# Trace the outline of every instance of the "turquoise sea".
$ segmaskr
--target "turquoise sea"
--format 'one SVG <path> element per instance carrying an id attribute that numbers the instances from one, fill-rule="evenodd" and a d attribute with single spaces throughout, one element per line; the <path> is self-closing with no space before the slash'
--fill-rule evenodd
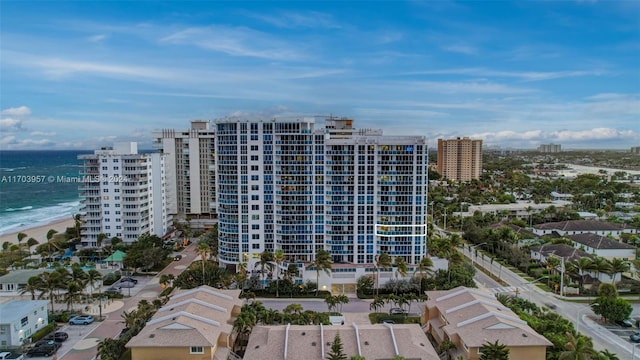
<path id="1" fill-rule="evenodd" d="M 78 184 L 74 183 L 61 181 L 62 177 L 79 177 L 79 166 L 78 154 L 92 153 L 94 151 L 34 151 L 0 151 L 0 234 L 9 233 L 29 227 L 39 226 L 58 220 L 72 217 L 79 209 L 79 200 Z"/>

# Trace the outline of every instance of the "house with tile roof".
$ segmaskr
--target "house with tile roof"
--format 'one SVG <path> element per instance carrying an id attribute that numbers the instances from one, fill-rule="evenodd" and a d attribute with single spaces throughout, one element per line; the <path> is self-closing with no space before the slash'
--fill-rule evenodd
<path id="1" fill-rule="evenodd" d="M 354 324 L 350 325 L 325 326 L 321 325 L 299 325 L 257 326 L 253 328 L 244 356 L 245 359 L 277 360 L 322 360 L 327 358 L 336 334 L 340 335 L 344 353 L 350 358 L 355 355 L 360 355 L 367 359 L 390 359 L 398 355 L 406 359 L 439 360 L 438 355 L 419 324 L 386 324 L 358 325 Z"/>
<path id="2" fill-rule="evenodd" d="M 240 290 L 222 290 L 207 286 L 203 286 L 193 289 L 181 291 L 176 294 L 160 309 L 156 313 L 140 332 L 127 343 L 126 347 L 131 349 L 131 360 L 169 360 L 178 359 L 219 360 L 227 359 L 233 342 L 232 335 L 233 322 L 241 310 L 242 302 L 239 298 Z"/>
<path id="3" fill-rule="evenodd" d="M 634 260 L 636 256 L 636 247 L 632 245 L 624 243 L 620 241 L 614 240 L 605 236 L 589 233 L 583 234 L 569 235 L 565 237 L 569 239 L 574 243 L 574 246 L 590 254 L 605 258 L 611 260 L 614 258 L 622 259 L 626 261 Z"/>
<path id="4" fill-rule="evenodd" d="M 510 359 L 546 360 L 546 347 L 553 346 L 551 342 L 536 332 L 508 308 L 501 304 L 493 295 L 476 289 L 459 287 L 446 291 L 426 291 L 430 300 L 426 301 L 421 323 L 426 324 L 425 330 L 435 341 L 438 345 L 448 339 L 456 346 L 450 351 L 451 359 L 461 357 L 468 360 L 478 360 L 481 354 L 480 349 L 484 344 L 498 342 L 507 346 L 510 352 Z"/>
<path id="5" fill-rule="evenodd" d="M 540 262 L 546 264 L 546 259 L 551 256 L 555 256 L 564 259 L 565 262 L 572 262 L 579 261 L 580 258 L 585 257 L 594 257 L 583 250 L 564 243 L 560 243 L 558 244 L 546 244 L 530 247 L 530 254 L 532 259 Z"/>
<path id="6" fill-rule="evenodd" d="M 566 236 L 587 233 L 591 233 L 603 236 L 612 236 L 618 239 L 622 233 L 636 234 L 638 230 L 625 224 L 621 224 L 594 220 L 567 220 L 569 221 L 554 222 L 539 224 L 533 226 L 533 231 L 537 236 L 552 235 Z"/>

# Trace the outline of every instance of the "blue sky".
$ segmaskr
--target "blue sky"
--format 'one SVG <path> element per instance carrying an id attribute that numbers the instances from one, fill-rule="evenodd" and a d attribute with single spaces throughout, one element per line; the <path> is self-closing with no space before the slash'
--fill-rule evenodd
<path id="1" fill-rule="evenodd" d="M 357 128 L 381 128 L 389 135 L 423 134 L 434 147 L 437 139 L 464 136 L 483 139 L 486 146 L 533 148 L 542 143 L 560 143 L 565 148 L 601 148 L 624 149 L 640 144 L 640 2 L 630 1 L 404 2 L 389 1 L 327 2 L 196 2 L 107 1 L 103 2 L 1 1 L 0 6 L 1 37 L 0 42 L 0 149 L 91 149 L 117 141 L 139 141 L 142 148 L 149 148 L 153 128 L 188 128 L 190 120 L 240 116 L 265 118 L 295 115 L 333 115 L 353 117 Z"/>

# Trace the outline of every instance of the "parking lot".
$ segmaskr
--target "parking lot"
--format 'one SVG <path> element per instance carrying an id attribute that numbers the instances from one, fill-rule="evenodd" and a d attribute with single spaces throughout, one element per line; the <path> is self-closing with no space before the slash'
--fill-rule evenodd
<path id="1" fill-rule="evenodd" d="M 620 326 L 616 325 L 606 325 L 602 327 L 604 327 L 612 333 L 627 342 L 631 343 L 630 339 L 630 335 L 640 331 L 640 330 L 634 327 L 630 328 L 624 328 Z"/>

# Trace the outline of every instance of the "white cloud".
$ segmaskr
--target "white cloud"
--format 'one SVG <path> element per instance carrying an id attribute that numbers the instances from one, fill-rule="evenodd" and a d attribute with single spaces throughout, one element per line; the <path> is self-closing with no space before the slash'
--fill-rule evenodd
<path id="1" fill-rule="evenodd" d="M 48 132 L 38 131 L 34 131 L 29 134 L 32 136 L 55 136 L 56 134 L 56 132 Z"/>
<path id="2" fill-rule="evenodd" d="M 314 28 L 337 29 L 343 27 L 333 19 L 331 15 L 319 12 L 312 11 L 310 12 L 281 12 L 276 15 L 267 15 L 260 13 L 247 13 L 246 15 L 278 27 L 285 28 Z"/>
<path id="3" fill-rule="evenodd" d="M 14 116 L 27 116 L 31 115 L 31 111 L 29 107 L 25 106 L 19 106 L 21 107 L 9 108 L 5 109 L 1 111 L 1 115 Z"/>
<path id="4" fill-rule="evenodd" d="M 89 41 L 95 43 L 100 42 L 107 38 L 107 36 L 103 34 L 98 34 L 100 35 L 95 35 L 88 38 Z"/>
<path id="5" fill-rule="evenodd" d="M 588 144 L 589 141 L 605 141 L 625 140 L 640 139 L 640 132 L 629 130 L 620 130 L 612 128 L 592 128 L 594 129 L 576 130 L 555 130 L 547 131 L 543 130 L 509 131 L 485 132 L 468 135 L 469 137 L 477 139 L 482 139 L 489 144 L 506 143 L 518 144 L 520 142 L 524 141 L 531 144 L 537 144 L 545 142 L 553 142 L 574 144 L 579 143 Z"/>
<path id="6" fill-rule="evenodd" d="M 14 132 L 21 131 L 25 130 L 23 126 L 23 120 L 19 119 L 11 118 L 3 118 L 1 119 L 0 120 L 0 130 L 4 132 Z"/>
<path id="7" fill-rule="evenodd" d="M 538 81 L 571 77 L 596 76 L 600 76 L 607 73 L 605 70 L 575 70 L 553 71 L 539 72 L 541 71 L 500 71 L 482 68 L 454 68 L 452 69 L 445 69 L 421 71 L 412 73 L 412 74 L 435 75 L 467 75 L 477 77 L 492 77 L 517 78 L 526 81 Z"/>
<path id="8" fill-rule="evenodd" d="M 179 31 L 160 40 L 170 44 L 190 44 L 208 50 L 220 52 L 234 56 L 251 57 L 276 60 L 300 60 L 306 57 L 291 47 L 290 43 L 279 40 L 265 33 L 244 27 L 210 26 L 212 27 L 194 27 Z"/>

